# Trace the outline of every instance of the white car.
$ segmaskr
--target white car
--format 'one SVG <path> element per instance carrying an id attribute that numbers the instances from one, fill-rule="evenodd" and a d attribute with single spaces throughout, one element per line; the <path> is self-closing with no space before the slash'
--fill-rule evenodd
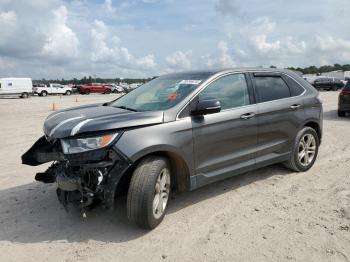
<path id="1" fill-rule="evenodd" d="M 48 86 L 44 85 L 38 85 L 33 87 L 33 91 L 34 93 L 39 95 L 40 96 L 46 96 L 50 94 L 58 94 L 71 95 L 72 93 L 72 88 L 67 86 L 66 86 L 59 84 L 53 83 Z"/>
<path id="2" fill-rule="evenodd" d="M 14 95 L 22 97 L 20 98 L 25 98 L 29 97 L 30 94 L 32 94 L 32 79 L 30 78 L 0 78 L 0 96 L 12 96 Z"/>

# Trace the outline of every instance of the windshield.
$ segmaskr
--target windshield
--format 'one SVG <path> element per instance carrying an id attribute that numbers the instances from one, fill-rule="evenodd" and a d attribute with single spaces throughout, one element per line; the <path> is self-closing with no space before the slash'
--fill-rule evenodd
<path id="1" fill-rule="evenodd" d="M 155 79 L 141 86 L 110 104 L 110 106 L 119 107 L 134 111 L 160 111 L 168 109 L 174 106 L 180 102 L 204 80 L 211 75 L 208 73 L 191 73 L 186 74 L 175 74 L 163 76 Z"/>

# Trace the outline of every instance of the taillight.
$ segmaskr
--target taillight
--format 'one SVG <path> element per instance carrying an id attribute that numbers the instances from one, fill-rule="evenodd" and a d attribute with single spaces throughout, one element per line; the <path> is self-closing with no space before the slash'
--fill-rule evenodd
<path id="1" fill-rule="evenodd" d="M 348 89 L 343 89 L 340 94 L 341 95 L 346 95 L 344 96 L 350 95 L 350 90 Z"/>

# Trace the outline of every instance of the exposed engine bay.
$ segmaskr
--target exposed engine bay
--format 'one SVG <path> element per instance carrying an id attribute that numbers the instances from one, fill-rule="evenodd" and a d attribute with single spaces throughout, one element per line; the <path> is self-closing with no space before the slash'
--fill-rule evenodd
<path id="1" fill-rule="evenodd" d="M 120 179 L 131 164 L 126 157 L 122 156 L 122 154 L 112 147 L 108 147 L 87 152 L 65 155 L 62 151 L 61 145 L 58 140 L 49 142 L 45 137 L 41 137 L 22 157 L 22 163 L 33 166 L 39 165 L 47 162 L 54 161 L 48 169 L 44 172 L 36 174 L 35 180 L 45 183 L 57 183 L 57 198 L 67 211 L 68 204 L 72 204 L 81 209 L 83 217 L 86 217 L 86 208 L 90 208 L 100 204 L 110 209 L 113 208 L 116 188 Z"/>

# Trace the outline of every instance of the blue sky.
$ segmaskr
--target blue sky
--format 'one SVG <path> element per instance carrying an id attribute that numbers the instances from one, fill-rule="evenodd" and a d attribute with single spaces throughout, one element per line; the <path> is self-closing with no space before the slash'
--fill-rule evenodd
<path id="1" fill-rule="evenodd" d="M 275 65 L 279 67 L 318 65 L 341 63 L 350 63 L 350 37 L 348 27 L 350 23 L 350 0 L 297 0 L 293 1 L 281 0 L 187 0 L 102 0 L 98 1 L 76 0 L 0 0 L 0 76 L 27 76 L 35 78 L 59 78 L 82 77 L 86 75 L 95 75 L 103 77 L 146 77 L 171 72 L 195 69 L 222 68 L 240 66 L 264 66 Z"/>

